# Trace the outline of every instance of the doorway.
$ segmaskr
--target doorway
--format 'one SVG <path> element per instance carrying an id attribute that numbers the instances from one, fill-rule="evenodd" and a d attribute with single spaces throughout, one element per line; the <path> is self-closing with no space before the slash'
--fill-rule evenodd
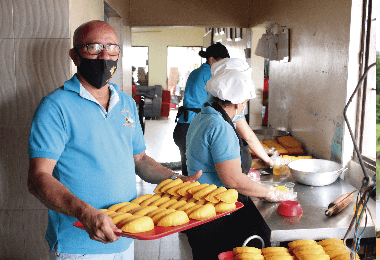
<path id="1" fill-rule="evenodd" d="M 131 55 L 132 55 L 131 59 L 132 63 L 132 85 L 136 85 L 147 86 L 149 85 L 148 75 L 149 61 L 149 47 L 133 46 Z"/>
<path id="2" fill-rule="evenodd" d="M 187 79 L 190 73 L 195 69 L 199 68 L 202 63 L 202 58 L 198 54 L 202 49 L 202 47 L 198 46 L 178 47 L 168 46 L 167 51 L 167 88 L 170 92 L 172 97 L 172 103 L 179 105 L 182 102 Z"/>

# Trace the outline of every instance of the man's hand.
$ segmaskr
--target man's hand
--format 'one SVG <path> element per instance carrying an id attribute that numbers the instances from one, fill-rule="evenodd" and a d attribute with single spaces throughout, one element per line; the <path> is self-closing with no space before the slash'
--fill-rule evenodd
<path id="1" fill-rule="evenodd" d="M 184 182 L 188 181 L 193 182 L 197 180 L 197 179 L 201 177 L 202 173 L 203 173 L 202 170 L 199 170 L 196 174 L 189 176 L 180 175 L 179 178 L 181 178 L 183 181 Z"/>
<path id="2" fill-rule="evenodd" d="M 120 238 L 114 234 L 114 231 L 117 231 L 118 229 L 114 223 L 113 223 L 111 218 L 103 212 L 94 208 L 90 208 L 83 212 L 82 217 L 79 219 L 84 226 L 85 229 L 89 235 L 90 239 L 101 242 L 105 244 L 110 243 L 117 241 Z"/>

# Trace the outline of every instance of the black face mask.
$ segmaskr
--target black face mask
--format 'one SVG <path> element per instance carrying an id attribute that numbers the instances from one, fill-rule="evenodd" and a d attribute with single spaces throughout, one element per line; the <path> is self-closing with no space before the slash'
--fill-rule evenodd
<path id="1" fill-rule="evenodd" d="M 117 67 L 117 61 L 100 59 L 89 59 L 81 57 L 80 67 L 77 68 L 81 76 L 89 83 L 93 86 L 99 89 L 105 86 L 115 72 Z"/>

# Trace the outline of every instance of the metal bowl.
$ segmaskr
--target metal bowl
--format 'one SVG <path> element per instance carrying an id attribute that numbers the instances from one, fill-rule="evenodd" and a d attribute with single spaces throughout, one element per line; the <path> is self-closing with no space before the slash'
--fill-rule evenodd
<path id="1" fill-rule="evenodd" d="M 323 186 L 331 184 L 337 180 L 337 179 L 346 169 L 340 164 L 332 161 L 320 159 L 299 159 L 301 160 L 296 160 L 289 163 L 288 166 L 290 169 L 292 175 L 297 182 L 308 185 L 313 186 Z"/>
<path id="2" fill-rule="evenodd" d="M 270 140 L 274 140 L 280 137 L 289 135 L 289 132 L 277 129 L 264 127 L 262 128 L 256 128 L 252 129 L 260 141 Z"/>

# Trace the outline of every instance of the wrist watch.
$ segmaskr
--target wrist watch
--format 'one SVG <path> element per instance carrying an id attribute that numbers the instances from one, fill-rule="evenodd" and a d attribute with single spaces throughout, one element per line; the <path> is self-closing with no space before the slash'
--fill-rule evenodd
<path id="1" fill-rule="evenodd" d="M 180 174 L 178 172 L 174 174 L 169 178 L 173 180 L 178 179 L 178 178 Z"/>

